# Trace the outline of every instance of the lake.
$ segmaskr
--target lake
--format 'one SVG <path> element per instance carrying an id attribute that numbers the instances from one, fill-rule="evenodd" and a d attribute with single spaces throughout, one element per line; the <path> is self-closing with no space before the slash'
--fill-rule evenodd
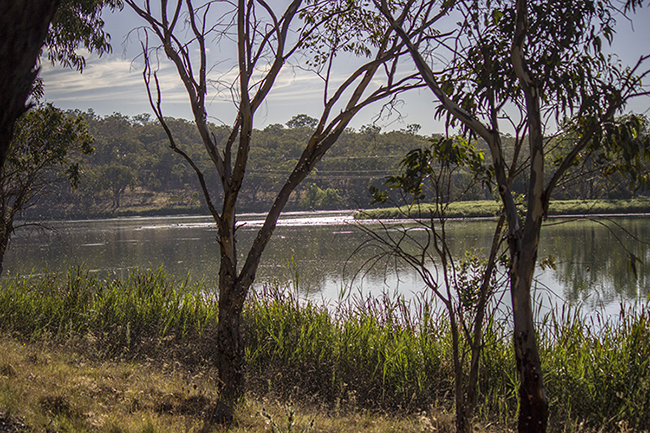
<path id="1" fill-rule="evenodd" d="M 5 258 L 3 277 L 62 270 L 77 265 L 111 276 L 124 277 L 133 269 L 157 268 L 163 266 L 168 273 L 181 278 L 203 279 L 209 287 L 214 287 L 218 270 L 218 247 L 215 240 L 216 228 L 210 217 L 176 216 L 148 218 L 123 218 L 102 220 L 50 222 L 51 230 L 37 231 L 19 230 L 13 237 Z M 543 228 L 539 254 L 539 261 L 553 255 L 557 270 L 537 268 L 536 296 L 546 303 L 570 302 L 583 304 L 587 308 L 618 309 L 621 302 L 647 300 L 650 295 L 650 217 L 618 217 L 593 221 L 582 219 L 553 219 Z M 304 296 L 336 300 L 341 291 L 376 295 L 382 292 L 399 293 L 408 298 L 423 290 L 423 285 L 414 272 L 399 263 L 380 261 L 372 268 L 363 265 L 373 258 L 376 251 L 370 248 L 354 253 L 367 237 L 349 212 L 298 213 L 284 214 L 263 257 L 256 281 L 257 286 L 278 281 L 291 281 Z M 465 250 L 472 248 L 481 256 L 489 248 L 495 223 L 491 220 L 469 221 L 448 222 L 448 242 L 454 255 L 461 256 Z M 262 215 L 241 215 L 242 226 L 238 231 L 238 246 L 242 258 L 262 222 Z M 630 270 L 629 250 L 644 261 L 637 264 L 636 275 Z M 389 222 L 386 227 L 392 231 L 403 230 L 399 222 Z M 377 224 L 365 226 L 379 229 Z"/>

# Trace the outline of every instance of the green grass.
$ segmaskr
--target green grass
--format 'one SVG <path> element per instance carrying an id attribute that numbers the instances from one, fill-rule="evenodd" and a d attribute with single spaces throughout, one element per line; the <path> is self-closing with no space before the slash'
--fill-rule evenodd
<path id="1" fill-rule="evenodd" d="M 620 214 L 627 214 L 650 213 L 650 198 L 641 198 L 614 200 L 552 200 L 548 210 L 550 216 L 575 215 Z M 479 201 L 467 201 L 450 203 L 447 212 L 447 218 L 469 218 L 494 217 L 500 210 L 500 206 L 497 202 L 489 200 L 481 200 Z M 424 204 L 419 207 L 415 206 L 410 206 L 364 210 L 355 214 L 355 219 L 397 219 L 415 217 L 428 217 L 432 205 Z"/>
<path id="2" fill-rule="evenodd" d="M 145 353 L 160 345 L 161 340 L 168 346 L 184 347 L 176 343 L 183 341 L 197 342 L 197 348 L 186 347 L 185 351 L 202 349 L 198 343 L 205 328 L 216 325 L 216 312 L 214 297 L 204 290 L 199 283 L 172 280 L 162 270 L 132 273 L 126 280 L 101 279 L 85 270 L 78 268 L 73 268 L 64 273 L 51 273 L 42 277 L 19 277 L 4 281 L 0 294 L 0 329 L 7 334 L 29 339 L 50 339 L 59 340 L 92 334 L 97 340 L 102 353 L 113 355 L 132 351 Z"/>
<path id="3" fill-rule="evenodd" d="M 325 306 L 296 297 L 291 290 L 272 285 L 251 296 L 244 311 L 244 331 L 247 344 L 247 395 L 255 401 L 300 402 L 332 417 L 353 417 L 360 413 L 409 414 L 438 414 L 453 414 L 453 375 L 448 321 L 428 302 L 419 299 L 410 304 L 392 297 L 366 298 Z M 214 331 L 217 320 L 215 299 L 199 283 L 172 280 L 162 270 L 135 272 L 125 280 L 100 279 L 82 269 L 71 269 L 68 273 L 6 280 L 0 290 L 0 332 L 16 341 L 81 349 L 87 358 L 97 362 L 144 363 L 159 370 L 184 369 L 191 376 L 212 377 Z M 589 431 L 622 431 L 622 425 L 635 430 L 650 429 L 650 319 L 646 306 L 625 310 L 611 322 L 599 316 L 585 320 L 578 310 L 566 308 L 541 318 L 540 343 L 552 416 L 551 431 L 572 431 L 581 425 Z M 513 425 L 517 407 L 516 390 L 517 382 L 508 323 L 489 321 L 481 365 L 476 423 L 502 426 L 500 432 Z M 46 394 L 54 397 L 46 405 L 63 396 L 72 413 L 79 413 L 74 392 L 56 393 L 53 387 Z M 19 391 L 0 388 L 0 413 L 12 398 Z M 1 365 L 0 376 L 11 375 L 12 360 Z M 202 395 L 212 402 L 218 397 L 205 391 Z"/>
<path id="4" fill-rule="evenodd" d="M 638 308 L 624 308 L 616 321 L 607 321 L 599 313 L 588 319 L 581 318 L 579 310 L 565 308 L 551 312 L 544 320 L 541 346 L 545 370 L 545 380 L 555 417 L 562 419 L 577 417 L 594 426 L 602 425 L 613 429 L 617 426 L 626 425 L 635 431 L 650 428 L 650 313 L 646 305 Z"/>

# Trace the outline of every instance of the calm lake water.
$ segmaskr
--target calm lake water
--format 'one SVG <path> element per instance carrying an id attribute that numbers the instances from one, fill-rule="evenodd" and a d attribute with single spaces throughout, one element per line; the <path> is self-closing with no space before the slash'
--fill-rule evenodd
<path id="1" fill-rule="evenodd" d="M 3 277 L 62 270 L 72 265 L 82 265 L 88 269 L 123 278 L 130 270 L 164 267 L 168 273 L 182 278 L 189 274 L 194 279 L 203 279 L 213 288 L 218 268 L 218 247 L 215 240 L 216 228 L 210 217 L 157 217 L 153 218 L 127 218 L 85 221 L 65 221 L 49 223 L 55 230 L 43 232 L 18 231 L 13 238 L 5 258 Z M 588 308 L 618 308 L 620 302 L 647 301 L 650 294 L 650 217 L 619 217 L 595 221 L 563 219 L 550 221 L 543 229 L 539 255 L 540 261 L 550 255 L 555 256 L 556 270 L 537 268 L 537 297 L 552 303 L 567 302 L 582 303 Z M 335 300 L 343 288 L 354 293 L 377 294 L 384 292 L 398 292 L 408 298 L 423 290 L 423 284 L 411 270 L 397 263 L 381 261 L 373 267 L 363 266 L 377 251 L 370 248 L 354 253 L 367 237 L 354 221 L 350 212 L 322 212 L 318 213 L 288 213 L 283 217 L 264 255 L 257 277 L 257 286 L 276 281 L 289 281 L 296 283 L 301 293 L 307 296 Z M 475 221 L 452 221 L 448 223 L 448 240 L 453 252 L 459 256 L 472 247 L 480 256 L 489 247 L 495 223 L 490 220 Z M 244 215 L 241 219 L 244 224 L 239 230 L 238 243 L 242 258 L 262 221 L 261 215 Z M 636 277 L 629 267 L 629 254 L 624 247 L 642 259 L 644 263 L 638 263 Z M 404 229 L 398 223 L 390 223 L 387 228 L 395 234 Z"/>

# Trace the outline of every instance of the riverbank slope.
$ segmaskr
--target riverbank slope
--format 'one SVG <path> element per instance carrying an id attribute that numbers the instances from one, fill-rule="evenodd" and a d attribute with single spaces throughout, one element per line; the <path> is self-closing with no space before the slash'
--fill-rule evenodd
<path id="1" fill-rule="evenodd" d="M 604 200 L 552 200 L 549 207 L 548 217 L 567 216 L 627 215 L 634 214 L 650 214 L 650 198 L 642 197 L 630 199 Z M 495 217 L 501 209 L 499 202 L 489 200 L 481 200 L 477 201 L 466 201 L 449 203 L 445 210 L 447 218 L 486 218 Z M 435 208 L 431 204 L 415 204 L 408 206 L 362 210 L 355 213 L 355 219 L 396 219 L 428 217 Z"/>

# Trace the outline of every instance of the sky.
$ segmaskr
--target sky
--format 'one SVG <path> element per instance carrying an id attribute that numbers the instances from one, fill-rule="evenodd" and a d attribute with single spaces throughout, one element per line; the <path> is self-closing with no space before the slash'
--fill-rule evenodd
<path id="1" fill-rule="evenodd" d="M 91 54 L 86 56 L 86 66 L 82 74 L 76 71 L 52 65 L 45 61 L 42 66 L 41 75 L 45 84 L 45 100 L 62 109 L 94 110 L 97 114 L 103 116 L 118 112 L 130 116 L 151 112 L 142 75 L 141 49 L 135 29 L 143 25 L 143 21 L 126 6 L 121 12 L 104 11 L 105 29 L 111 36 L 112 52 L 101 57 Z M 285 67 L 277 82 L 265 103 L 256 114 L 255 127 L 262 128 L 275 123 L 284 124 L 295 115 L 302 114 L 319 117 L 322 106 L 322 81 L 313 74 L 298 68 Z M 360 112 L 350 125 L 355 128 L 372 123 L 386 131 L 405 128 L 409 124 L 421 124 L 420 133 L 426 135 L 444 131 L 442 123 L 434 119 L 435 99 L 429 89 L 417 89 L 400 96 L 399 115 L 377 119 L 382 105 L 371 105 Z M 632 21 L 619 19 L 614 44 L 610 49 L 626 64 L 635 63 L 642 54 L 650 54 L 650 7 L 646 7 L 632 16 Z M 191 111 L 185 90 L 169 62 L 162 62 L 159 74 L 163 88 L 163 115 L 191 119 Z M 218 124 L 231 124 L 234 117 L 233 103 L 228 95 L 211 97 L 207 107 L 211 120 Z M 649 115 L 650 98 L 638 98 L 628 105 L 628 110 Z M 337 71 L 342 74 L 349 73 L 358 60 L 354 58 L 341 58 Z M 222 52 L 222 46 L 213 46 L 209 49 L 225 58 L 232 57 Z M 413 69 L 408 58 L 403 66 L 406 70 Z M 219 72 L 219 63 L 214 70 Z M 226 75 L 233 72 L 221 71 Z"/>

